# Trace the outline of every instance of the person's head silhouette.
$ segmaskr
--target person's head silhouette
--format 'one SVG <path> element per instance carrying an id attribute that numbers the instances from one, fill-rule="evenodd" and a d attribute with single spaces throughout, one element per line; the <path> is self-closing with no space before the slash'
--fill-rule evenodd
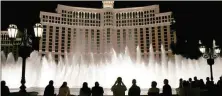
<path id="1" fill-rule="evenodd" d="M 61 89 L 63 87 L 67 87 L 67 82 L 63 82 L 62 87 L 61 85 Z"/>
<path id="2" fill-rule="evenodd" d="M 208 77 L 205 79 L 208 81 L 210 81 L 210 78 Z"/>
<path id="3" fill-rule="evenodd" d="M 1 86 L 6 86 L 6 82 L 5 81 L 1 81 Z"/>
<path id="4" fill-rule="evenodd" d="M 179 81 L 182 82 L 183 82 L 183 79 L 181 77 Z"/>
<path id="5" fill-rule="evenodd" d="M 99 87 L 99 83 L 97 82 L 95 82 L 95 87 Z"/>
<path id="6" fill-rule="evenodd" d="M 204 82 L 203 79 L 200 79 L 200 82 L 203 83 Z"/>
<path id="7" fill-rule="evenodd" d="M 168 85 L 169 81 L 166 79 L 164 79 L 164 84 L 167 85 Z"/>
<path id="8" fill-rule="evenodd" d="M 122 83 L 122 78 L 120 77 L 117 78 L 117 83 L 120 84 Z"/>
<path id="9" fill-rule="evenodd" d="M 221 75 L 220 80 L 222 80 L 222 76 Z"/>
<path id="10" fill-rule="evenodd" d="M 195 75 L 194 80 L 197 81 L 197 77 Z"/>
<path id="11" fill-rule="evenodd" d="M 133 85 L 136 85 L 136 79 L 133 79 L 132 82 Z"/>
<path id="12" fill-rule="evenodd" d="M 192 78 L 189 78 L 189 82 L 192 82 Z"/>
<path id="13" fill-rule="evenodd" d="M 152 89 L 153 88 L 156 88 L 157 84 L 156 80 L 155 82 L 154 80 L 151 84 Z"/>
<path id="14" fill-rule="evenodd" d="M 88 83 L 86 82 L 83 83 L 83 88 L 88 88 Z"/>
<path id="15" fill-rule="evenodd" d="M 53 81 L 51 79 L 49 82 L 49 85 L 53 85 Z"/>

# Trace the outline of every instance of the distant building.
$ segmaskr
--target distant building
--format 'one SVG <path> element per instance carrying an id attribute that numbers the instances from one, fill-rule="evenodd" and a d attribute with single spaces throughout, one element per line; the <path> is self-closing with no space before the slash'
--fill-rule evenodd
<path id="1" fill-rule="evenodd" d="M 1 40 L 0 38 L 1 42 L 1 51 L 3 51 L 4 52 L 6 56 L 11 52 L 12 52 L 16 60 L 19 56 L 19 45 L 21 42 L 21 38 L 16 38 L 16 40 L 14 42 L 15 46 L 13 46 L 11 41 L 10 40 L 8 35 L 8 31 L 1 31 Z"/>
<path id="2" fill-rule="evenodd" d="M 172 12 L 168 12 L 160 13 L 159 5 L 154 5 L 141 7 L 123 8 L 119 8 L 117 9 L 113 8 L 114 1 L 103 1 L 103 9 L 91 8 L 75 7 L 63 5 L 58 5 L 56 9 L 56 13 L 45 12 L 41 11 L 40 14 L 40 18 L 44 28 L 43 36 L 40 41 L 40 46 L 39 50 L 41 54 L 47 54 L 51 52 L 53 57 L 56 59 L 60 56 L 64 57 L 64 53 L 74 52 L 75 50 L 81 51 L 82 54 L 86 54 L 90 53 L 99 54 L 109 53 L 112 47 L 117 53 L 125 52 L 125 46 L 127 46 L 131 55 L 135 57 L 137 45 L 139 46 L 142 57 L 147 58 L 149 54 L 149 48 L 151 43 L 156 57 L 160 57 L 161 45 L 163 43 L 167 56 L 172 55 L 172 52 L 170 50 L 170 43 L 176 41 L 176 34 L 172 32 L 170 27 L 172 18 L 171 16 Z"/>

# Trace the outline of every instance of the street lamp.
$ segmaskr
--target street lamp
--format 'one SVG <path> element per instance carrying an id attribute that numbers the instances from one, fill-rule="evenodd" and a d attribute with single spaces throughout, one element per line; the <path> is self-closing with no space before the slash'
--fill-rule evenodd
<path id="1" fill-rule="evenodd" d="M 205 46 L 200 42 L 202 41 L 199 41 L 200 46 L 199 49 L 202 54 L 203 58 L 207 59 L 207 62 L 210 67 L 211 80 L 213 81 L 213 75 L 212 66 L 214 63 L 214 59 L 215 59 L 221 55 L 219 55 L 220 53 L 220 48 L 217 46 L 216 45 L 214 39 L 213 41 L 213 47 L 209 48 L 205 48 L 207 47 Z"/>
<path id="2" fill-rule="evenodd" d="M 30 54 L 32 49 L 30 48 L 32 48 L 32 44 L 31 35 L 28 35 L 27 33 L 27 29 L 25 29 L 22 37 L 21 43 L 19 45 L 19 54 L 22 58 L 22 73 L 21 84 L 19 93 L 20 92 L 26 94 L 26 89 L 25 82 L 26 84 L 25 76 L 26 60 L 27 56 L 28 58 Z M 17 32 L 18 34 L 18 29 L 16 25 L 14 24 L 10 24 L 8 29 L 8 33 L 10 40 L 11 38 L 12 45 L 16 45 L 14 43 L 14 41 L 16 38 Z M 42 36 L 43 28 L 41 24 L 40 23 L 36 23 L 38 24 L 35 24 L 34 29 L 34 33 L 36 38 L 40 38 Z"/>

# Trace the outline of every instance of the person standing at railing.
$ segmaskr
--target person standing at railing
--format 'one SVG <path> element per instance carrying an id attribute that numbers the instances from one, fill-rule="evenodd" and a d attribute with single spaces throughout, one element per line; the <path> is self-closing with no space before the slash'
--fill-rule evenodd
<path id="1" fill-rule="evenodd" d="M 217 84 L 218 88 L 221 88 L 222 90 L 222 77 L 221 75 L 220 80 L 218 80 Z"/>
<path id="2" fill-rule="evenodd" d="M 91 96 L 91 90 L 88 86 L 88 83 L 86 82 L 84 82 L 82 88 L 80 90 L 80 96 Z"/>
<path id="3" fill-rule="evenodd" d="M 113 93 L 113 96 L 125 96 L 125 92 L 127 89 L 123 82 L 122 83 L 122 78 L 120 77 L 118 77 L 115 83 L 112 87 L 111 89 Z"/>
<path id="4" fill-rule="evenodd" d="M 160 91 L 158 87 L 157 89 L 157 83 L 158 82 L 154 81 L 151 83 L 151 87 L 148 91 L 148 96 L 159 96 Z"/>
<path id="5" fill-rule="evenodd" d="M 70 96 L 70 90 L 68 86 L 67 87 L 67 82 L 63 82 L 62 86 L 60 87 L 58 96 Z"/>
<path id="6" fill-rule="evenodd" d="M 200 79 L 199 84 L 200 82 L 200 89 L 205 89 L 205 85 L 203 79 Z"/>
<path id="7" fill-rule="evenodd" d="M 192 82 L 192 78 L 189 78 L 187 82 L 189 83 L 189 87 L 192 88 L 194 87 L 195 83 L 193 80 Z"/>
<path id="8" fill-rule="evenodd" d="M 100 84 L 97 82 L 95 82 L 95 85 L 92 89 L 92 96 L 103 96 L 104 91 L 102 87 L 98 85 Z"/>
<path id="9" fill-rule="evenodd" d="M 209 89 L 211 89 L 214 85 L 212 80 L 211 82 L 209 77 L 208 76 L 206 79 L 206 88 Z"/>
<path id="10" fill-rule="evenodd" d="M 54 91 L 53 81 L 51 80 L 50 80 L 48 85 L 46 87 L 44 91 L 44 95 L 42 96 L 55 96 Z"/>
<path id="11" fill-rule="evenodd" d="M 222 90 L 221 92 L 222 88 L 222 77 L 221 75 L 220 80 L 218 80 L 217 84 L 217 88 L 219 89 L 217 89 L 220 96 L 222 96 Z"/>
<path id="12" fill-rule="evenodd" d="M 170 85 L 169 86 L 169 82 L 166 78 L 164 81 L 163 91 L 162 95 L 165 96 L 172 96 L 172 89 Z"/>
<path id="13" fill-rule="evenodd" d="M 183 84 L 183 80 L 184 79 L 180 78 L 179 83 L 179 88 L 182 88 Z"/>
<path id="14" fill-rule="evenodd" d="M 195 75 L 194 80 L 191 85 L 192 85 L 192 88 L 198 88 L 199 86 L 199 81 Z"/>
<path id="15" fill-rule="evenodd" d="M 6 82 L 5 81 L 1 81 L 1 96 L 9 96 L 10 92 L 8 86 L 6 86 Z"/>
<path id="16" fill-rule="evenodd" d="M 128 92 L 128 96 L 140 96 L 140 93 L 141 91 L 139 86 L 137 86 L 135 78 L 134 80 L 133 78 L 132 83 L 133 83 L 131 87 Z"/>

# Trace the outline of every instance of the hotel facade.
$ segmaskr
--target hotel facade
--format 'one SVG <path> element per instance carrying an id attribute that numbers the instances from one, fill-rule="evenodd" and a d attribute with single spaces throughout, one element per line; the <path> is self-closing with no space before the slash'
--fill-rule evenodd
<path id="1" fill-rule="evenodd" d="M 176 36 L 175 32 L 171 32 L 171 28 L 170 28 L 172 17 L 171 18 L 172 12 L 168 12 L 160 13 L 159 5 L 154 5 L 141 7 L 123 8 L 119 8 L 117 9 L 113 8 L 114 4 L 114 1 L 102 1 L 104 7 L 100 9 L 95 8 L 91 8 L 75 7 L 63 5 L 58 5 L 56 9 L 56 13 L 45 12 L 41 11 L 40 14 L 40 19 L 44 29 L 42 37 L 40 41 L 39 50 L 42 55 L 46 55 L 50 53 L 57 61 L 60 56 L 64 57 L 65 53 L 80 52 L 87 55 L 88 53 L 99 54 L 109 53 L 111 49 L 114 49 L 116 53 L 120 53 L 125 52 L 125 48 L 127 47 L 129 51 L 131 56 L 135 56 L 138 47 L 141 53 L 142 57 L 146 58 L 149 57 L 149 51 L 150 45 L 152 45 L 154 53 L 156 57 L 160 57 L 161 53 L 161 44 L 163 45 L 167 55 L 169 56 L 173 54 L 170 50 L 170 43 L 176 41 Z"/>

